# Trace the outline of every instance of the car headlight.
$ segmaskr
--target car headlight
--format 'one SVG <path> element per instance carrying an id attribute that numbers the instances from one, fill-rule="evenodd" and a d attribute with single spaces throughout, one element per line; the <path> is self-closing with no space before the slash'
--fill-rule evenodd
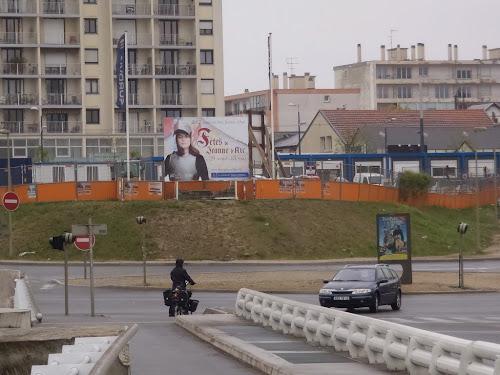
<path id="1" fill-rule="evenodd" d="M 320 292 L 318 293 L 323 294 L 332 294 L 333 291 L 330 289 L 320 289 Z"/>
<path id="2" fill-rule="evenodd" d="M 369 289 L 354 289 L 352 292 L 352 294 L 366 294 L 371 293 L 371 290 Z"/>

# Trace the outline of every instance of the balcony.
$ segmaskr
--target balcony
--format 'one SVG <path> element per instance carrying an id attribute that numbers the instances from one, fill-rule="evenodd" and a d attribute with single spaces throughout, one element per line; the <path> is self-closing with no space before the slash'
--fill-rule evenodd
<path id="1" fill-rule="evenodd" d="M 167 93 L 161 93 L 160 96 L 160 105 L 183 105 L 181 94 Z"/>
<path id="2" fill-rule="evenodd" d="M 26 14 L 36 14 L 37 12 L 36 6 L 36 2 L 28 0 L 23 1 L 0 1 L 0 13 L 17 14 L 17 15 Z"/>
<path id="3" fill-rule="evenodd" d="M 3 75 L 37 75 L 38 73 L 38 64 L 18 63 L 5 63 L 1 65 L 3 66 L 1 71 Z"/>
<path id="4" fill-rule="evenodd" d="M 37 44 L 37 38 L 36 33 L 16 32 L 0 32 L 0 44 L 18 45 L 23 44 Z"/>
<path id="5" fill-rule="evenodd" d="M 193 35 L 188 35 L 166 34 L 161 34 L 160 37 L 160 45 L 183 46 L 195 46 L 196 44 L 196 37 Z"/>
<path id="6" fill-rule="evenodd" d="M 44 67 L 43 74 L 48 75 L 59 75 L 63 76 L 76 75 L 80 75 L 81 73 L 81 64 L 46 64 Z"/>
<path id="7" fill-rule="evenodd" d="M 152 44 L 152 38 L 151 34 L 144 34 L 128 33 L 127 36 L 127 45 L 132 45 L 147 46 L 151 46 Z M 113 44 L 116 48 L 116 46 L 120 38 L 119 37 L 117 38 L 113 38 Z"/>
<path id="8" fill-rule="evenodd" d="M 155 65 L 155 75 L 166 75 L 168 76 L 173 75 L 196 75 L 196 65 L 190 64 L 185 65 L 173 64 L 169 64 L 165 65 Z"/>
<path id="9" fill-rule="evenodd" d="M 38 104 L 38 94 L 26 94 L 18 93 L 16 94 L 8 94 L 4 96 L 0 96 L 0 105 L 2 106 L 33 105 Z"/>
<path id="10" fill-rule="evenodd" d="M 82 134 L 82 122 L 78 121 L 46 121 L 46 128 L 45 132 L 48 134 L 71 134 L 69 133 L 78 134 Z"/>
<path id="11" fill-rule="evenodd" d="M 46 97 L 42 99 L 42 104 L 45 105 L 81 105 L 82 101 L 81 100 L 81 94 L 74 94 L 54 93 L 48 93 Z"/>
<path id="12" fill-rule="evenodd" d="M 116 3 L 112 4 L 112 15 L 121 16 L 123 15 L 128 16 L 140 15 L 139 16 L 151 15 L 151 8 L 149 4 L 133 4 L 133 0 L 131 4 L 118 4 Z"/>
<path id="13" fill-rule="evenodd" d="M 42 8 L 43 14 L 56 15 L 62 15 L 75 14 L 75 15 L 79 14 L 79 7 L 77 3 L 70 3 L 59 1 L 61 2 L 50 1 L 52 2 L 43 2 Z"/>
<path id="14" fill-rule="evenodd" d="M 131 121 L 130 123 L 129 132 L 131 134 L 150 134 L 154 132 L 153 126 L 151 123 L 147 122 L 146 123 L 136 122 Z M 126 122 L 119 121 L 115 130 L 118 133 L 126 133 Z"/>
<path id="15" fill-rule="evenodd" d="M 179 17 L 195 17 L 195 9 L 193 5 L 170 5 L 154 4 L 154 15 L 166 16 Z"/>
<path id="16" fill-rule="evenodd" d="M 46 31 L 43 36 L 41 43 L 47 45 L 68 45 L 79 46 L 80 42 L 79 36 L 73 33 L 62 33 L 58 31 Z"/>
<path id="17" fill-rule="evenodd" d="M 2 121 L 1 124 L 2 128 L 10 130 L 11 135 L 12 134 L 35 134 L 40 132 L 39 129 L 39 124 L 35 123 L 29 123 L 22 121 Z"/>
<path id="18" fill-rule="evenodd" d="M 129 68 L 128 73 L 130 75 L 151 75 L 152 73 L 152 68 L 151 64 L 142 64 L 144 65 L 136 64 L 129 64 Z"/>
<path id="19" fill-rule="evenodd" d="M 129 93 L 128 104 L 131 106 L 146 106 L 153 105 L 153 96 L 150 94 L 140 93 L 142 94 L 134 93 Z"/>

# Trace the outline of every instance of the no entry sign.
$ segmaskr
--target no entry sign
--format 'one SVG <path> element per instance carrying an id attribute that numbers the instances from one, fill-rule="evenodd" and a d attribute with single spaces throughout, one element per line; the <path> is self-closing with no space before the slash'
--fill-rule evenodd
<path id="1" fill-rule="evenodd" d="M 18 195 L 14 192 L 6 192 L 3 197 L 2 202 L 4 206 L 7 210 L 12 211 L 16 209 L 19 205 L 20 201 Z"/>
<path id="2" fill-rule="evenodd" d="M 74 243 L 78 250 L 87 251 L 89 250 L 89 236 L 76 236 L 75 239 Z M 95 237 L 93 234 L 92 239 L 92 248 L 95 244 Z"/>

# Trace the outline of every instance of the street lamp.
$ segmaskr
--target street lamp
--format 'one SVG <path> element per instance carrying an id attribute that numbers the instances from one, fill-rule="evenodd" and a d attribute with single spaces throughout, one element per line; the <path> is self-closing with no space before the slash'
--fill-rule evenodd
<path id="1" fill-rule="evenodd" d="M 479 194 L 478 173 L 478 166 L 477 145 L 477 140 L 476 142 L 476 147 L 474 148 L 475 154 L 475 177 L 476 199 L 476 217 L 477 239 L 477 245 L 479 251 L 480 249 L 480 245 L 479 212 Z M 485 127 L 474 127 L 473 131 L 475 133 L 487 130 L 487 128 Z"/>
<path id="2" fill-rule="evenodd" d="M 29 109 L 34 110 L 40 111 L 40 148 L 41 154 L 40 158 L 42 163 L 44 162 L 44 158 L 43 141 L 43 127 L 42 122 L 43 118 L 42 109 L 35 106 L 34 106 Z"/>
<path id="3" fill-rule="evenodd" d="M 12 191 L 11 169 L 10 164 L 10 139 L 9 134 L 10 136 L 10 131 L 7 129 L 0 129 L 0 134 L 6 134 L 7 138 L 7 159 L 8 179 L 8 190 L 9 192 Z"/>
<path id="4" fill-rule="evenodd" d="M 300 106 L 299 104 L 289 103 L 288 106 L 293 107 L 297 107 L 298 119 L 298 143 L 299 155 L 301 155 L 301 133 L 300 128 L 301 124 L 300 117 Z"/>

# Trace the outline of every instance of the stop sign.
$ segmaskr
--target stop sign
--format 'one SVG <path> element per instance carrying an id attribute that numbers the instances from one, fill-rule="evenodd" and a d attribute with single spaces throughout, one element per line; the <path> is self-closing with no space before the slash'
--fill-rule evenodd
<path id="1" fill-rule="evenodd" d="M 12 211 L 16 209 L 19 205 L 20 201 L 18 195 L 14 192 L 6 192 L 3 197 L 2 202 L 4 206 L 7 210 Z"/>
<path id="2" fill-rule="evenodd" d="M 78 250 L 87 251 L 89 250 L 89 236 L 76 236 L 75 239 L 74 243 Z M 95 244 L 95 237 L 96 236 L 92 235 L 92 246 L 96 245 Z"/>

